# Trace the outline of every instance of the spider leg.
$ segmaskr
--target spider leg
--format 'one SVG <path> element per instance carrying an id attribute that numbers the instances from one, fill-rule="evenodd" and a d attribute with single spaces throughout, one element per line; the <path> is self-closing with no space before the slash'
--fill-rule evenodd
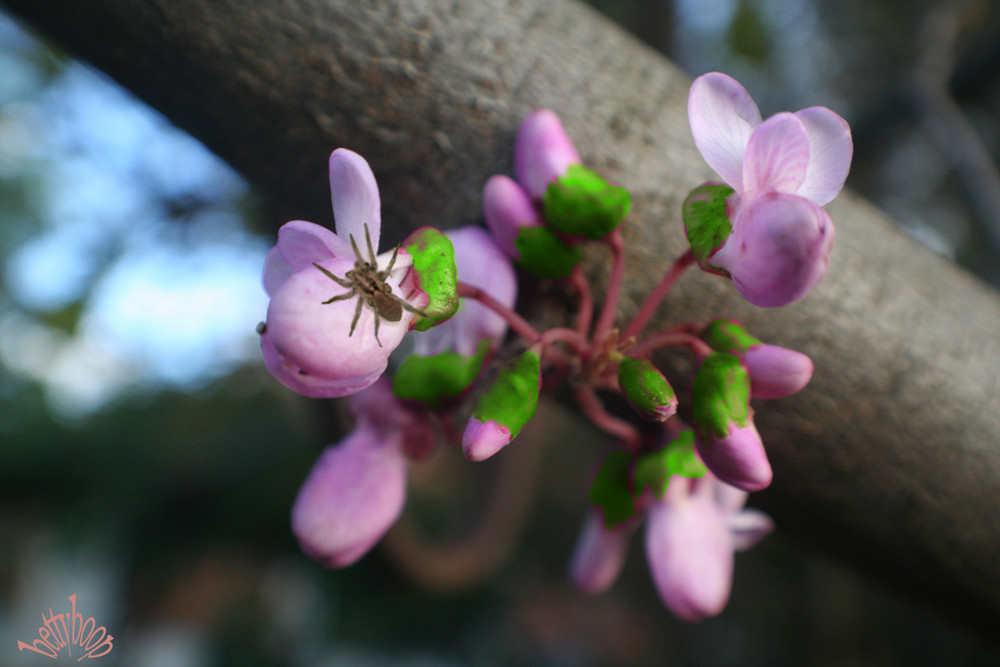
<path id="1" fill-rule="evenodd" d="M 363 303 L 367 300 L 359 298 L 357 304 L 349 333 L 349 337 L 353 336 L 354 331 L 358 322 L 362 309 Z"/>
<path id="2" fill-rule="evenodd" d="M 353 296 L 357 293 L 357 288 L 352 288 L 349 292 L 339 295 L 337 295 L 325 301 L 321 302 L 323 304 L 329 304 L 333 302 L 347 299 Z"/>
<path id="3" fill-rule="evenodd" d="M 317 268 L 327 277 L 339 285 L 346 288 L 350 288 L 354 285 L 352 283 L 335 275 L 323 267 L 313 261 L 313 265 Z"/>
<path id="4" fill-rule="evenodd" d="M 380 347 L 382 347 L 381 343 L 378 336 L 379 329 L 380 317 L 378 311 L 373 308 L 373 314 L 375 322 L 375 330 L 374 334 L 377 342 Z"/>
<path id="5" fill-rule="evenodd" d="M 373 248 L 367 223 L 365 223 L 364 226 L 368 251 L 371 265 L 372 267 L 376 267 L 376 258 L 375 253 Z"/>
<path id="6" fill-rule="evenodd" d="M 403 299 L 396 295 L 390 293 L 389 296 L 400 304 L 404 309 L 408 311 L 419 315 L 426 318 L 431 319 L 430 316 L 423 311 L 412 306 L 407 302 Z"/>
<path id="7" fill-rule="evenodd" d="M 398 243 L 394 250 L 390 260 L 387 266 L 383 271 L 379 271 L 377 275 L 380 279 L 384 281 L 388 277 L 397 258 L 399 247 Z"/>
<path id="8" fill-rule="evenodd" d="M 352 247 L 357 259 L 360 263 L 364 264 L 366 263 L 363 258 L 355 240 L 352 233 L 349 236 Z"/>

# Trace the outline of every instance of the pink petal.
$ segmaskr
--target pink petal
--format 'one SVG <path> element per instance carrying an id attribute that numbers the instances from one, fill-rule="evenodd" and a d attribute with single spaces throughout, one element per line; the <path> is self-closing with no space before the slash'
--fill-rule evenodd
<path id="1" fill-rule="evenodd" d="M 507 427 L 490 420 L 483 422 L 475 417 L 471 417 L 464 432 L 462 445 L 464 454 L 470 461 L 477 462 L 487 459 L 511 442 L 512 438 L 510 431 Z"/>
<path id="2" fill-rule="evenodd" d="M 288 388 L 300 394 L 313 398 L 334 398 L 351 395 L 361 391 L 372 385 L 384 372 L 387 365 L 377 368 L 367 375 L 350 377 L 341 379 L 321 377 L 300 372 L 302 368 L 288 364 L 266 336 L 262 336 L 260 340 L 261 350 L 265 366 L 274 377 Z"/>
<path id="3" fill-rule="evenodd" d="M 730 425 L 728 434 L 722 438 L 698 438 L 696 445 L 701 459 L 713 474 L 721 481 L 747 491 L 759 491 L 770 485 L 772 478 L 772 470 L 759 435 L 751 419 L 745 426 Z"/>
<path id="4" fill-rule="evenodd" d="M 520 259 L 514 243 L 522 227 L 537 226 L 543 224 L 540 216 L 527 192 L 511 178 L 501 175 L 494 175 L 486 183 L 483 193 L 483 208 L 486 221 L 500 249 L 509 257 L 515 260 Z"/>
<path id="5" fill-rule="evenodd" d="M 384 438 L 377 429 L 363 423 L 340 444 L 326 449 L 301 487 L 292 510 L 292 528 L 305 554 L 332 568 L 344 567 L 355 562 L 377 542 L 398 518 L 405 502 L 408 462 L 402 450 L 402 433 L 396 430 Z"/>
<path id="6" fill-rule="evenodd" d="M 514 156 L 514 169 L 517 179 L 533 199 L 541 199 L 549 184 L 563 174 L 568 166 L 573 163 L 580 163 L 580 158 L 572 142 L 566 133 L 557 115 L 549 109 L 539 109 L 529 114 L 521 124 L 515 141 Z"/>
<path id="7" fill-rule="evenodd" d="M 812 107 L 800 111 L 795 114 L 805 127 L 809 137 L 809 162 L 805 180 L 799 187 L 797 194 L 808 199 L 821 206 L 831 201 L 842 189 L 849 171 L 853 153 L 853 143 L 849 125 L 841 116 L 824 107 Z"/>
<path id="8" fill-rule="evenodd" d="M 329 166 L 330 185 L 337 235 L 348 244 L 352 234 L 361 252 L 365 255 L 364 259 L 368 260 L 365 239 L 365 224 L 368 230 L 374 252 L 378 251 L 381 225 L 379 192 L 373 172 L 367 162 L 359 154 L 344 148 L 338 148 L 330 155 Z"/>
<path id="9" fill-rule="evenodd" d="M 725 518 L 714 506 L 709 496 L 698 495 L 675 502 L 664 502 L 652 504 L 647 515 L 645 544 L 648 563 L 658 592 L 664 604 L 682 620 L 696 621 L 719 614 L 726 605 L 730 593 L 733 571 L 733 553 L 730 532 Z"/>
<path id="10" fill-rule="evenodd" d="M 285 260 L 277 246 L 273 246 L 266 255 L 262 276 L 262 281 L 264 288 L 268 295 L 272 295 L 294 272 L 290 264 Z"/>
<path id="11" fill-rule="evenodd" d="M 807 295 L 825 273 L 834 237 L 834 229 L 828 214 L 814 203 L 796 195 L 771 192 L 753 198 L 742 206 L 734 221 L 734 231 L 723 247 L 712 256 L 712 262 L 728 271 L 736 288 L 747 301 L 760 307 L 777 307 L 789 304 Z"/>
<path id="12" fill-rule="evenodd" d="M 712 72 L 698 77 L 691 86 L 688 107 L 689 121 L 696 146 L 707 163 L 721 176 L 723 180 L 738 192 L 744 191 L 743 174 L 743 162 L 752 129 L 761 123 L 761 116 L 758 108 L 744 87 L 731 77 L 717 72 Z"/>
<path id="13" fill-rule="evenodd" d="M 745 551 L 756 545 L 774 530 L 774 522 L 768 515 L 761 511 L 754 509 L 745 509 L 730 516 L 728 523 L 732 538 L 734 551 Z"/>
<path id="14" fill-rule="evenodd" d="M 311 222 L 297 220 L 286 223 L 279 229 L 277 246 L 282 256 L 294 272 L 310 267 L 312 263 L 321 263 L 334 257 L 348 258 L 353 261 L 353 253 L 343 241 L 329 229 Z"/>
<path id="15" fill-rule="evenodd" d="M 751 397 L 763 399 L 775 399 L 787 397 L 803 389 L 811 379 L 814 364 L 807 355 L 797 351 L 767 344 L 751 345 L 743 358 L 751 378 Z"/>
<path id="16" fill-rule="evenodd" d="M 597 594 L 603 592 L 612 586 L 618 577 L 624 564 L 631 528 L 630 524 L 621 524 L 609 530 L 605 526 L 602 514 L 597 512 L 589 512 L 587 516 L 579 539 L 574 549 L 570 570 L 571 579 L 580 590 L 589 594 Z"/>
<path id="17" fill-rule="evenodd" d="M 743 185 L 746 192 L 773 190 L 788 193 L 795 193 L 805 180 L 810 154 L 809 135 L 803 123 L 793 114 L 785 112 L 772 116 L 754 129 L 750 136 L 743 165 Z"/>

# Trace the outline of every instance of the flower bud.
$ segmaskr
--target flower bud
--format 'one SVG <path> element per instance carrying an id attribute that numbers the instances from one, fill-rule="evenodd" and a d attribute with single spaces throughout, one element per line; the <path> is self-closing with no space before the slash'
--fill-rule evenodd
<path id="1" fill-rule="evenodd" d="M 717 352 L 706 357 L 696 374 L 692 392 L 692 412 L 698 432 L 698 450 L 706 466 L 721 480 L 749 491 L 757 491 L 769 485 L 772 477 L 771 468 L 758 433 L 753 424 L 749 403 L 750 395 L 750 378 L 743 363 L 733 354 Z"/>
<path id="2" fill-rule="evenodd" d="M 463 450 L 467 458 L 474 461 L 480 461 L 490 457 L 511 441 L 520 431 L 536 410 L 541 381 L 540 358 L 536 351 L 529 349 L 506 365 L 493 383 L 478 398 L 474 412 L 463 435 Z"/>
<path id="3" fill-rule="evenodd" d="M 634 359 L 626 357 L 619 366 L 618 377 L 619 385 L 626 399 L 639 415 L 651 421 L 664 421 L 677 412 L 677 397 L 671 385 L 654 365 L 646 359 Z"/>
<path id="4" fill-rule="evenodd" d="M 751 394 L 754 398 L 775 399 L 787 397 L 803 389 L 811 379 L 814 364 L 807 355 L 797 351 L 767 344 L 752 345 L 744 356 L 751 380 Z"/>
<path id="5" fill-rule="evenodd" d="M 518 181 L 533 199 L 541 200 L 548 186 L 564 173 L 570 164 L 580 163 L 580 158 L 572 142 L 564 130 L 558 117 L 553 111 L 546 109 L 538 109 L 527 116 L 520 126 L 515 142 L 514 155 L 514 170 Z"/>
<path id="6" fill-rule="evenodd" d="M 526 191 L 512 179 L 503 175 L 494 175 L 485 184 L 483 194 L 483 205 L 484 217 L 499 248 L 512 260 L 519 260 L 519 253 L 515 246 L 515 241 L 523 228 L 539 226 L 543 224 L 539 213 Z"/>
<path id="7" fill-rule="evenodd" d="M 313 468 L 300 490 L 292 510 L 292 528 L 304 553 L 331 568 L 345 567 L 357 561 L 379 540 L 397 519 L 405 502 L 408 462 L 402 447 L 403 431 L 393 429 L 383 432 L 368 420 L 364 420 L 340 445 L 327 448 Z"/>
<path id="8" fill-rule="evenodd" d="M 581 591 L 590 594 L 602 593 L 612 586 L 618 577 L 624 564 L 628 542 L 632 528 L 629 523 L 624 523 L 608 529 L 599 513 L 592 511 L 587 514 L 583 528 L 574 550 L 570 568 L 570 575 L 573 582 Z"/>

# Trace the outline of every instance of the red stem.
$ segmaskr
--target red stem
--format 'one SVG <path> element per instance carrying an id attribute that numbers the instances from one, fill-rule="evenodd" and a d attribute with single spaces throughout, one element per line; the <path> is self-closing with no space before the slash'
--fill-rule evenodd
<path id="1" fill-rule="evenodd" d="M 689 249 L 677 259 L 661 281 L 648 296 L 635 316 L 625 329 L 622 335 L 622 339 L 626 339 L 632 336 L 638 336 L 642 331 L 672 287 L 683 273 L 695 260 L 693 252 Z"/>
<path id="2" fill-rule="evenodd" d="M 593 340 L 597 342 L 601 341 L 607 333 L 613 327 L 624 276 L 624 244 L 619 229 L 615 230 L 605 237 L 605 241 L 613 253 L 613 264 L 600 316 L 594 331 Z"/>
<path id="3" fill-rule="evenodd" d="M 629 356 L 639 358 L 645 358 L 661 347 L 674 346 L 687 346 L 700 361 L 713 352 L 712 348 L 704 341 L 697 336 L 673 329 L 661 332 L 650 337 L 623 351 Z"/>
<path id="4" fill-rule="evenodd" d="M 534 327 L 518 314 L 497 301 L 487 293 L 477 287 L 463 283 L 458 283 L 458 296 L 475 299 L 504 318 L 513 329 L 530 343 L 538 342 L 542 335 Z"/>
<path id="5" fill-rule="evenodd" d="M 576 330 L 580 335 L 586 337 L 592 323 L 594 306 L 592 293 L 587 280 L 580 265 L 576 265 L 573 270 L 570 278 L 571 282 L 578 292 L 580 300 L 579 309 L 577 317 Z"/>
<path id="6" fill-rule="evenodd" d="M 574 396 L 589 419 L 600 429 L 623 440 L 626 448 L 632 452 L 637 452 L 640 444 L 640 433 L 631 423 L 615 417 L 608 413 L 593 389 L 587 386 L 574 387 Z"/>

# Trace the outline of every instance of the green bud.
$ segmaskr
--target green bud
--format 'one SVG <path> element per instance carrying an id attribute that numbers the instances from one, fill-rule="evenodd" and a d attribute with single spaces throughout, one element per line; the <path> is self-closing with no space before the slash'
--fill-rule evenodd
<path id="1" fill-rule="evenodd" d="M 745 427 L 749 419 L 750 380 L 749 375 L 738 358 L 731 354 L 722 352 L 716 352 L 706 357 L 695 376 L 692 392 L 692 414 L 700 434 L 721 439 L 727 434 L 731 423 Z"/>
<path id="2" fill-rule="evenodd" d="M 423 310 L 429 317 L 420 318 L 415 327 L 418 331 L 424 331 L 450 318 L 457 310 L 459 304 L 457 267 L 455 261 L 453 245 L 446 235 L 433 227 L 423 227 L 412 233 L 405 242 L 405 248 L 412 257 L 414 269 L 417 275 L 419 288 L 429 295 L 429 303 Z"/>
<path id="3" fill-rule="evenodd" d="M 521 228 L 514 243 L 520 257 L 514 264 L 517 268 L 528 272 L 540 278 L 549 279 L 568 277 L 575 266 L 582 261 L 582 254 L 579 248 L 567 245 L 549 228 L 542 226 L 527 226 Z"/>
<path id="4" fill-rule="evenodd" d="M 638 499 L 646 486 L 650 486 L 659 499 L 663 498 L 669 483 L 670 477 L 675 474 L 690 478 L 700 478 L 706 474 L 707 468 L 694 454 L 695 433 L 690 430 L 684 430 L 662 449 L 641 455 L 637 461 L 635 473 L 635 494 Z"/>
<path id="5" fill-rule="evenodd" d="M 721 269 L 708 265 L 708 257 L 722 245 L 732 232 L 732 226 L 726 214 L 726 199 L 734 193 L 734 189 L 726 185 L 706 183 L 694 189 L 685 200 L 682 206 L 682 215 L 689 244 L 696 259 L 702 267 L 721 273 L 726 273 Z"/>
<path id="6" fill-rule="evenodd" d="M 457 397 L 475 381 L 480 373 L 485 359 L 491 348 L 490 340 L 484 339 L 478 344 L 476 355 L 468 355 L 446 352 L 431 356 L 412 354 L 405 359 L 399 367 L 392 380 L 392 390 L 395 397 L 402 399 L 413 399 L 424 403 L 434 409 L 439 409 L 445 399 Z"/>
<path id="7" fill-rule="evenodd" d="M 539 393 L 540 379 L 540 356 L 532 350 L 528 350 L 504 366 L 493 384 L 479 396 L 473 414 L 480 422 L 493 421 L 509 429 L 512 438 L 516 436 L 536 411 Z"/>
<path id="8" fill-rule="evenodd" d="M 547 225 L 560 232 L 570 234 L 580 234 L 596 240 L 601 238 L 618 227 L 628 214 L 631 204 L 631 195 L 623 188 L 612 185 L 593 171 L 579 164 L 571 164 L 559 178 L 548 186 L 543 196 L 543 217 Z"/>
<path id="9" fill-rule="evenodd" d="M 591 502 L 603 509 L 605 525 L 608 530 L 634 516 L 635 504 L 629 481 L 630 466 L 633 460 L 632 454 L 624 450 L 618 450 L 609 454 L 603 463 L 590 487 L 588 497 Z"/>
<path id="10" fill-rule="evenodd" d="M 644 418 L 655 421 L 664 421 L 676 412 L 677 402 L 674 390 L 659 370 L 647 359 L 635 359 L 627 357 L 619 364 L 618 377 L 619 385 L 625 397 L 635 410 Z"/>
<path id="11" fill-rule="evenodd" d="M 753 336 L 740 324 L 730 319 L 719 319 L 708 324 L 699 335 L 713 349 L 718 352 L 730 352 L 745 354 L 750 346 L 763 343 Z"/>

